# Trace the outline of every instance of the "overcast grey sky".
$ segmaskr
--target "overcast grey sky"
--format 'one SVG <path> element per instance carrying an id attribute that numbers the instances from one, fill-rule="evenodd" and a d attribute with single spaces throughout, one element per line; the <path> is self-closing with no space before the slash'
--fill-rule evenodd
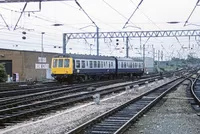
<path id="1" fill-rule="evenodd" d="M 41 50 L 41 32 L 45 32 L 44 39 L 44 51 L 58 52 L 62 52 L 62 48 L 57 47 L 62 45 L 62 33 L 67 32 L 95 32 L 96 28 L 92 26 L 92 22 L 88 18 L 73 0 L 69 1 L 49 2 L 42 2 L 42 10 L 39 12 L 25 12 L 22 17 L 18 25 L 18 29 L 14 31 L 13 30 L 21 11 L 25 3 L 0 4 L 0 12 L 11 30 L 9 31 L 5 26 L 3 19 L 0 17 L 0 48 L 5 48 L 31 50 Z M 138 26 L 143 30 L 167 30 L 200 29 L 198 26 L 190 25 L 183 27 L 184 24 L 195 5 L 198 0 L 143 0 L 143 2 L 130 20 L 130 22 L 124 30 L 122 28 L 127 20 L 136 8 L 138 4 L 141 0 L 77 0 L 80 4 L 100 29 L 100 32 L 115 31 L 135 31 L 141 30 L 133 27 Z M 181 48 L 176 38 L 151 38 L 147 43 L 147 48 L 148 52 L 146 52 L 148 56 L 152 56 L 152 46 L 153 44 L 157 51 L 163 49 L 165 56 L 178 56 L 177 50 Z M 100 40 L 100 53 L 104 55 L 112 55 L 125 56 L 125 40 L 121 39 L 119 41 L 119 46 L 114 45 L 116 42 L 114 38 L 112 41 L 108 40 Z M 68 42 L 67 52 L 78 53 L 83 53 L 90 54 L 90 48 L 89 44 L 94 44 L 92 47 L 92 54 L 96 54 L 96 46 L 94 40 L 72 40 Z M 130 39 L 130 56 L 139 56 L 140 49 L 134 49 L 140 47 L 139 39 Z M 200 7 L 197 7 L 190 19 L 188 24 L 200 25 Z M 29 3 L 25 11 L 34 11 L 38 10 L 38 3 Z M 189 38 L 178 38 L 183 46 L 187 47 L 189 43 Z M 190 44 L 192 44 L 199 52 L 199 48 L 194 38 L 191 38 Z M 24 28 L 27 33 L 26 35 L 27 39 L 22 41 L 22 28 Z M 182 57 L 186 56 L 188 51 L 187 49 L 180 51 Z M 51 26 L 57 22 L 65 25 L 58 27 Z M 178 24 L 167 24 L 172 21 L 176 21 L 181 22 Z M 141 43 L 144 43 L 148 38 L 143 38 Z M 81 29 L 81 28 L 86 27 L 88 28 Z"/>

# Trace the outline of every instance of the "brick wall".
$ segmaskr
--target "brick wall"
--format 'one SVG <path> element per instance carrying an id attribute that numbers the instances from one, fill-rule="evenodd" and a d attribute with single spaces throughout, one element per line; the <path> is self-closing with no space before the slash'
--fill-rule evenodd
<path id="1" fill-rule="evenodd" d="M 6 49 L 0 49 L 0 60 L 12 60 L 12 72 L 15 73 L 19 73 L 19 77 L 20 81 L 23 81 L 29 78 L 36 79 L 40 80 L 42 78 L 40 77 L 46 78 L 46 70 L 44 69 L 37 69 L 35 68 L 35 64 L 40 64 L 38 61 L 38 57 L 41 57 L 41 52 L 27 51 L 10 50 Z M 43 64 L 49 64 L 49 69 L 51 66 L 51 58 L 57 53 L 44 53 L 43 56 L 46 57 L 46 63 Z"/>

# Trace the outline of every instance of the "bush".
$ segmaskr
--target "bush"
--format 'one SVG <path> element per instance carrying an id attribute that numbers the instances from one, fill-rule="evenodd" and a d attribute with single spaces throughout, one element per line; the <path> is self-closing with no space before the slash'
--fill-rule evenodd
<path id="1" fill-rule="evenodd" d="M 5 82 L 7 79 L 7 74 L 5 68 L 3 64 L 0 64 L 0 82 Z"/>

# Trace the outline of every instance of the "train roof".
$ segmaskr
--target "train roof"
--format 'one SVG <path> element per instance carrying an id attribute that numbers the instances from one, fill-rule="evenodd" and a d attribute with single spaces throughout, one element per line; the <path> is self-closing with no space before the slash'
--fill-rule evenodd
<path id="1" fill-rule="evenodd" d="M 121 57 L 117 57 L 116 56 L 117 60 L 124 61 L 134 61 L 143 62 L 143 60 L 132 58 Z"/>
<path id="2" fill-rule="evenodd" d="M 69 57 L 77 59 L 95 59 L 100 60 L 102 59 L 107 60 L 112 60 L 116 59 L 112 56 L 103 56 L 91 55 L 77 54 L 68 54 L 62 55 L 64 54 L 60 54 L 53 57 L 56 57 L 54 58 L 59 57 Z"/>
<path id="3" fill-rule="evenodd" d="M 139 58 L 131 58 L 121 57 L 107 56 L 101 56 L 93 55 L 79 54 L 72 54 L 68 53 L 70 54 L 59 54 L 54 56 L 54 58 L 63 57 L 69 57 L 77 59 L 87 59 L 102 60 L 114 60 L 116 58 L 117 60 L 126 61 L 134 61 L 143 62 L 143 60 Z"/>

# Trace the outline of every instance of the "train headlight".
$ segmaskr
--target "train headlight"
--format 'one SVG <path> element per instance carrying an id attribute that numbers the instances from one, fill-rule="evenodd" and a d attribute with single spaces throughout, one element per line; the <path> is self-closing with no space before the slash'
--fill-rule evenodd
<path id="1" fill-rule="evenodd" d="M 78 73 L 81 71 L 78 69 L 77 72 Z"/>

